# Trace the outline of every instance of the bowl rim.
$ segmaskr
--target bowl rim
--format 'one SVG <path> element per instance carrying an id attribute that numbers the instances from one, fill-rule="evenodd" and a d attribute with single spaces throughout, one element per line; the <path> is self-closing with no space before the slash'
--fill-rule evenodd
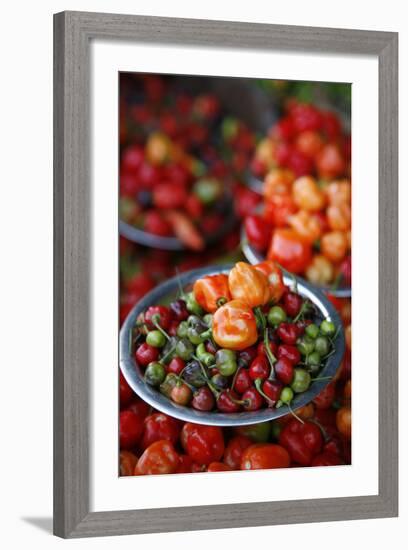
<path id="1" fill-rule="evenodd" d="M 155 409 L 168 415 L 181 420 L 201 424 L 226 427 L 250 425 L 277 419 L 289 413 L 289 407 L 284 405 L 278 409 L 272 408 L 266 408 L 256 411 L 232 413 L 207 412 L 199 411 L 189 407 L 181 406 L 173 402 L 154 388 L 145 383 L 143 379 L 142 370 L 135 360 L 130 350 L 131 344 L 132 329 L 139 314 L 151 305 L 157 304 L 159 300 L 178 289 L 180 282 L 183 288 L 202 276 L 229 272 L 234 264 L 223 264 L 192 270 L 171 278 L 156 287 L 142 298 L 131 310 L 121 328 L 119 340 L 119 351 L 120 369 L 126 380 L 135 393 Z M 339 315 L 332 304 L 325 295 L 307 283 L 297 281 L 299 293 L 308 298 L 316 305 L 324 317 L 333 321 L 335 325 L 341 327 L 336 340 L 336 350 L 328 359 L 326 364 L 318 375 L 334 377 L 340 367 L 345 348 L 344 329 Z M 320 380 L 312 383 L 307 391 L 296 395 L 291 404 L 291 409 L 296 410 L 311 402 L 332 380 Z M 293 278 L 284 274 L 285 285 L 293 282 Z"/>

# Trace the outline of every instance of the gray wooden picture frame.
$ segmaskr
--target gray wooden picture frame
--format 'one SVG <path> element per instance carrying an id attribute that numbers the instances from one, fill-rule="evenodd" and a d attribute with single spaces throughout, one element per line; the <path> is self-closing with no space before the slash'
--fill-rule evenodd
<path id="1" fill-rule="evenodd" d="M 54 398 L 54 533 L 62 537 L 77 537 L 224 528 L 386 517 L 396 517 L 398 508 L 398 476 L 397 331 L 398 327 L 397 222 L 398 190 L 397 186 L 398 108 L 398 33 L 273 25 L 80 12 L 64 12 L 54 15 Z M 379 302 L 379 495 L 354 497 L 139 510 L 91 512 L 89 504 L 89 368 L 90 226 L 89 142 L 90 136 L 89 91 L 90 69 L 90 40 L 99 38 L 165 44 L 183 44 L 246 49 L 303 51 L 377 56 L 379 63 Z"/>

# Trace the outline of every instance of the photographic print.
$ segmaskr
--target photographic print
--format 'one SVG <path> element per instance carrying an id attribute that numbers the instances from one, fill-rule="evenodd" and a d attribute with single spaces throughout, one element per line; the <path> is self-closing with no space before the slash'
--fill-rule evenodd
<path id="1" fill-rule="evenodd" d="M 135 73 L 119 73 L 119 207 L 118 218 L 120 298 L 119 444 L 119 476 L 132 476 L 349 465 L 351 461 L 351 84 Z"/>

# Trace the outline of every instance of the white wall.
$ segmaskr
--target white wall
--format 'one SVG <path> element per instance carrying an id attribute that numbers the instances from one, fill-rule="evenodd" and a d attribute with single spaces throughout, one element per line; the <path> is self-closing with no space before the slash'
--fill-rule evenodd
<path id="1" fill-rule="evenodd" d="M 24 543 L 46 549 L 65 544 L 49 535 L 52 500 L 52 405 L 51 401 L 52 367 L 52 40 L 52 13 L 66 9 L 249 21 L 290 24 L 400 31 L 400 98 L 408 97 L 408 32 L 404 18 L 404 4 L 401 0 L 363 1 L 292 0 L 288 2 L 269 2 L 259 0 L 197 3 L 185 0 L 150 0 L 144 4 L 122 0 L 103 0 L 22 2 L 14 0 L 4 4 L 2 10 L 1 48 L 2 68 L 0 114 L 1 141 L 0 214 L 2 246 L 0 277 L 0 311 L 8 310 L 1 318 L 1 370 L 0 399 L 2 427 L 1 462 L 2 527 L 1 540 L 5 548 L 22 547 Z M 406 482 L 406 468 L 402 465 L 400 519 L 395 519 L 174 534 L 154 535 L 108 539 L 71 541 L 64 543 L 78 548 L 132 548 L 137 545 L 146 549 L 167 545 L 188 548 L 203 549 L 215 544 L 241 547 L 258 544 L 286 548 L 294 544 L 316 549 L 342 549 L 362 544 L 375 549 L 395 545 L 406 529 L 408 517 Z M 401 252 L 407 248 L 403 235 L 407 235 L 408 221 L 404 209 L 407 205 L 407 162 L 405 152 L 408 146 L 406 101 L 400 101 L 401 153 Z M 407 405 L 405 401 L 401 409 L 401 464 L 407 464 Z M 401 347 L 401 387 L 406 387 L 408 379 Z M 407 253 L 401 259 L 401 280 L 407 280 Z M 402 317 L 401 341 L 408 325 Z M 401 296 L 406 307 L 407 292 L 401 288 Z"/>

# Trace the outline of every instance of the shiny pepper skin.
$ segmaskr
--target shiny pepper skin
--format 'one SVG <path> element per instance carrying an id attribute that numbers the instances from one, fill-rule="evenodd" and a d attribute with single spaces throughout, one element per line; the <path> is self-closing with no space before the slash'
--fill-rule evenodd
<path id="1" fill-rule="evenodd" d="M 201 307 L 207 312 L 214 313 L 223 303 L 228 302 L 231 298 L 228 283 L 228 276 L 225 274 L 218 274 L 216 275 L 206 276 L 199 279 L 194 283 L 193 291 L 196 300 Z"/>
<path id="2" fill-rule="evenodd" d="M 270 300 L 270 296 L 269 283 L 267 278 L 263 273 L 252 266 L 244 262 L 237 262 L 234 267 L 230 272 L 228 277 L 229 289 L 234 300 L 240 300 L 245 303 L 251 308 L 264 305 Z"/>
<path id="3" fill-rule="evenodd" d="M 270 301 L 276 303 L 280 300 L 284 293 L 286 289 L 283 279 L 282 271 L 276 264 L 276 263 L 270 260 L 267 260 L 258 264 L 254 265 L 255 269 L 261 272 L 267 277 L 269 285 L 270 297 Z"/>
<path id="4" fill-rule="evenodd" d="M 179 456 L 171 442 L 166 440 L 161 440 L 153 443 L 147 448 L 137 462 L 135 469 L 135 475 L 147 475 L 168 474 L 175 473 L 179 465 Z"/>
<path id="5" fill-rule="evenodd" d="M 212 327 L 214 340 L 221 348 L 225 348 L 233 350 L 242 350 L 252 345 L 257 341 L 258 337 L 256 321 L 253 311 L 247 304 L 239 300 L 232 300 L 221 307 L 214 313 Z"/>
<path id="6" fill-rule="evenodd" d="M 261 443 L 252 445 L 245 450 L 242 456 L 241 463 L 241 470 L 269 469 L 280 468 L 287 468 L 290 464 L 290 457 L 288 451 L 283 446 L 274 444 L 266 444 Z"/>
<path id="7" fill-rule="evenodd" d="M 214 462 L 220 461 L 224 452 L 224 438 L 221 428 L 214 426 L 209 426 L 187 423 L 183 427 L 181 437 L 182 446 L 195 463 L 208 465 Z"/>
<path id="8" fill-rule="evenodd" d="M 293 419 L 284 427 L 280 435 L 279 440 L 280 445 L 284 446 L 290 454 L 292 461 L 304 466 L 309 466 L 315 456 L 321 452 L 323 444 L 323 438 L 321 430 L 315 423 L 308 421 L 302 423 L 296 419 Z"/>

